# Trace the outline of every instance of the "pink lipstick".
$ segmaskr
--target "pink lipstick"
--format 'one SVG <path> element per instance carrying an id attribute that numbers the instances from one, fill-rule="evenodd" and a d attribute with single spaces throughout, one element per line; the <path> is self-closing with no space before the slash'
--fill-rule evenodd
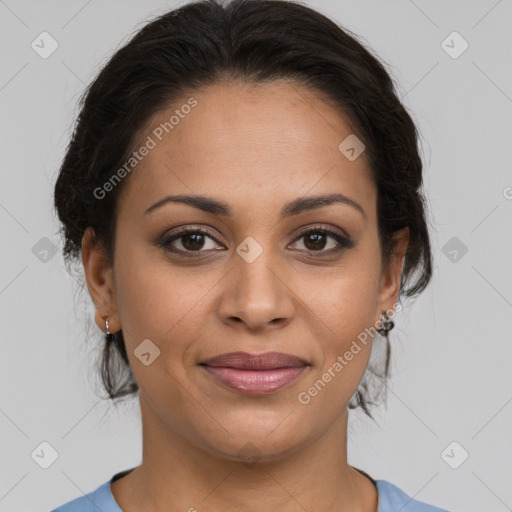
<path id="1" fill-rule="evenodd" d="M 251 354 L 244 352 L 232 352 L 217 356 L 200 363 L 201 367 L 210 375 L 223 384 L 241 393 L 253 395 L 267 394 L 281 389 L 295 381 L 309 365 L 303 360 L 295 356 L 278 352 L 269 352 L 261 354 Z"/>

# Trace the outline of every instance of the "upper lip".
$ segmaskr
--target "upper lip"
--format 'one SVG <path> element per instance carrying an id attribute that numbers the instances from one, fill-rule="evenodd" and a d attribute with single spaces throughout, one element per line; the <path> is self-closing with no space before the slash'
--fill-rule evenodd
<path id="1" fill-rule="evenodd" d="M 239 352 L 233 352 L 221 354 L 200 363 L 201 365 L 205 365 L 219 367 L 228 367 L 249 370 L 263 370 L 293 367 L 300 367 L 305 366 L 309 363 L 296 356 L 279 352 L 268 352 L 260 354 L 252 354 L 245 352 L 237 351 Z"/>

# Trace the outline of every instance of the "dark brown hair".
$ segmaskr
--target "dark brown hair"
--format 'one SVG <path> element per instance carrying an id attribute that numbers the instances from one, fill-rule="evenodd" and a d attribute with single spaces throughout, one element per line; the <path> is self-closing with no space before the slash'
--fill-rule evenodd
<path id="1" fill-rule="evenodd" d="M 116 52 L 85 91 L 80 101 L 80 112 L 55 187 L 55 206 L 63 226 L 65 262 L 78 259 L 85 228 L 93 227 L 96 242 L 105 249 L 109 261 L 113 263 L 116 200 L 128 177 L 100 200 L 93 191 L 109 180 L 133 152 L 142 129 L 153 115 L 195 88 L 230 80 L 257 83 L 281 79 L 294 80 L 313 89 L 321 98 L 330 102 L 352 124 L 357 135 L 365 144 L 365 153 L 377 190 L 378 231 L 384 266 L 388 263 L 394 251 L 393 232 L 408 226 L 410 238 L 403 269 L 400 296 L 413 297 L 425 289 L 432 276 L 432 258 L 426 219 L 426 208 L 422 190 L 422 164 L 418 147 L 418 132 L 412 119 L 399 99 L 390 76 L 376 56 L 359 41 L 356 35 L 338 25 L 322 14 L 298 2 L 279 0 L 203 0 L 184 5 L 153 20 L 136 33 L 127 44 Z M 114 399 L 137 392 L 138 386 L 130 369 L 122 331 L 105 340 L 101 373 L 109 398 Z M 363 380 L 348 407 L 360 407 L 371 417 L 368 407 L 371 402 L 367 380 Z M 390 348 L 388 339 L 382 379 L 388 376 Z"/>

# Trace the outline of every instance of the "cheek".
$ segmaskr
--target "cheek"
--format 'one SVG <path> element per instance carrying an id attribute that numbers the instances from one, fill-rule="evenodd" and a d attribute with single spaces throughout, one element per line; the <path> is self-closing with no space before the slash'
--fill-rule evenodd
<path id="1" fill-rule="evenodd" d="M 356 290 L 352 285 L 352 278 L 338 283 L 336 287 L 332 286 L 324 301 L 319 300 L 314 309 L 315 316 L 319 319 L 314 331 L 317 347 L 316 367 L 299 391 L 297 397 L 298 403 L 308 407 L 311 414 L 316 417 L 321 417 L 328 423 L 336 418 L 347 405 L 359 386 L 369 362 L 372 344 L 372 332 L 369 328 L 374 324 L 374 311 L 371 307 L 375 300 L 375 286 L 359 286 Z"/>
<path id="2" fill-rule="evenodd" d="M 133 249 L 130 258 L 119 258 L 116 269 L 116 292 L 118 311 L 131 368 L 141 391 L 150 396 L 161 396 L 164 392 L 173 403 L 173 410 L 180 412 L 185 406 L 185 401 L 177 383 L 183 379 L 183 359 L 189 344 L 195 333 L 189 330 L 193 324 L 190 319 L 197 315 L 195 307 L 204 293 L 194 289 L 187 279 L 158 262 Z M 145 364 L 142 354 L 147 351 L 150 355 Z"/>
<path id="3" fill-rule="evenodd" d="M 210 296 L 207 292 L 214 287 L 219 277 L 216 273 L 201 271 L 198 266 L 194 270 L 181 268 L 168 262 L 152 247 L 150 257 L 146 248 L 134 248 L 123 254 L 130 254 L 130 258 L 120 257 L 116 262 L 116 298 L 119 315 L 127 347 L 133 351 L 142 340 L 149 339 L 161 350 L 160 364 L 165 360 L 170 364 L 178 366 L 184 357 L 191 340 L 196 340 L 202 324 L 207 317 L 206 310 Z"/>
<path id="4" fill-rule="evenodd" d="M 370 251 L 365 251 L 358 249 L 342 260 L 340 264 L 329 269 L 321 268 L 302 268 L 295 283 L 296 294 L 303 299 L 310 313 L 312 320 L 316 320 L 318 328 L 323 328 L 326 332 L 326 338 L 325 348 L 330 351 L 334 347 L 341 350 L 348 340 L 354 338 L 363 330 L 375 322 L 375 314 L 378 301 L 380 264 L 377 257 Z"/>
<path id="5" fill-rule="evenodd" d="M 300 295 L 306 299 L 311 322 L 315 325 L 310 328 L 315 336 L 318 349 L 317 365 L 316 370 L 307 383 L 308 388 L 301 389 L 318 405 L 312 405 L 315 409 L 321 402 L 325 408 L 326 403 L 336 404 L 335 411 L 340 411 L 357 389 L 368 364 L 371 352 L 372 336 L 378 297 L 378 291 L 380 264 L 370 251 L 370 257 L 364 258 L 359 254 L 347 260 L 328 275 L 314 279 L 310 276 L 301 281 Z"/>

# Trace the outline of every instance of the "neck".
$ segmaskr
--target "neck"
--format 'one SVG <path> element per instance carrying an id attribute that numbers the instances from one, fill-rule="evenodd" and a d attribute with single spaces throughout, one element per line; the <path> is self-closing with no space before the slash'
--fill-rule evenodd
<path id="1" fill-rule="evenodd" d="M 375 512 L 377 508 L 377 490 L 370 480 L 347 464 L 347 410 L 331 428 L 313 442 L 303 446 L 297 446 L 293 453 L 265 455 L 259 453 L 256 459 L 234 460 L 227 455 L 216 452 L 209 446 L 201 447 L 191 442 L 187 435 L 181 435 L 169 429 L 154 412 L 141 393 L 140 399 L 143 422 L 143 463 L 129 474 L 113 483 L 110 490 L 124 512 L 152 510 L 207 511 L 243 510 L 247 512 L 259 512 L 263 510 L 279 510 L 283 512 L 292 512 L 308 510 L 348 510 L 356 512 Z"/>

